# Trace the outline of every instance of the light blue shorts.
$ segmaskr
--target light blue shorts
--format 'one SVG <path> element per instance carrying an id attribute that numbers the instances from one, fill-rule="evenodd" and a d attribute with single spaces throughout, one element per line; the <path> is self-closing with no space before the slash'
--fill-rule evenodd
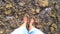
<path id="1" fill-rule="evenodd" d="M 16 29 L 10 34 L 45 34 L 43 32 L 35 28 L 32 29 L 28 32 L 27 28 L 25 26 L 24 28 L 20 27 Z"/>

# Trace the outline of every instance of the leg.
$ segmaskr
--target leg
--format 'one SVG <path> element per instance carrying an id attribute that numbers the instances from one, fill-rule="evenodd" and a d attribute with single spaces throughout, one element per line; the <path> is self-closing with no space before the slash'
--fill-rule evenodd
<path id="1" fill-rule="evenodd" d="M 27 20 L 28 20 L 27 16 L 24 16 L 23 21 L 24 23 L 21 25 L 22 26 L 14 30 L 11 34 L 28 34 L 27 27 L 26 29 Z"/>
<path id="2" fill-rule="evenodd" d="M 44 34 L 44 33 L 33 26 L 34 20 L 32 17 L 30 20 L 29 31 L 30 29 L 29 34 Z"/>

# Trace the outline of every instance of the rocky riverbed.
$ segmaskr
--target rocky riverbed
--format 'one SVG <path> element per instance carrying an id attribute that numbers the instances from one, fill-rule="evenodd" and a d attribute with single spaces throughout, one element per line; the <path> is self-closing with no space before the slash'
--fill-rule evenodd
<path id="1" fill-rule="evenodd" d="M 36 18 L 35 19 L 35 27 L 42 30 L 45 34 L 60 34 L 60 0 L 0 0 L 0 34 L 9 34 L 14 31 L 14 29 L 18 28 L 22 23 L 22 18 L 24 15 L 28 15 L 29 18 L 32 17 Z"/>

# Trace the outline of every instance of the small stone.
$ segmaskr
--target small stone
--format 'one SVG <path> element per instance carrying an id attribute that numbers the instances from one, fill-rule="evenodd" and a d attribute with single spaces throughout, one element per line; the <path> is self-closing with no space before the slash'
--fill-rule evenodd
<path id="1" fill-rule="evenodd" d="M 51 25 L 52 23 L 53 22 L 48 22 L 47 25 Z"/>
<path id="2" fill-rule="evenodd" d="M 56 13 L 53 11 L 51 11 L 49 15 L 55 18 L 56 17 Z"/>
<path id="3" fill-rule="evenodd" d="M 24 2 L 20 2 L 18 3 L 20 6 L 24 6 L 26 4 Z"/>
<path id="4" fill-rule="evenodd" d="M 60 21 L 60 16 L 58 16 L 58 20 Z"/>
<path id="5" fill-rule="evenodd" d="M 58 9 L 60 8 L 60 6 L 58 5 L 56 5 L 55 8 Z"/>
<path id="6" fill-rule="evenodd" d="M 6 28 L 6 32 L 9 32 L 11 30 L 7 29 Z"/>
<path id="7" fill-rule="evenodd" d="M 0 5 L 0 9 L 3 9 L 2 5 L 1 7 Z"/>
<path id="8" fill-rule="evenodd" d="M 35 22 L 39 24 L 40 20 L 38 19 L 36 19 Z"/>
<path id="9" fill-rule="evenodd" d="M 15 17 L 13 16 L 6 16 L 6 18 L 7 20 L 12 19 Z"/>
<path id="10" fill-rule="evenodd" d="M 7 14 L 11 14 L 11 10 L 8 10 L 3 13 Z"/>
<path id="11" fill-rule="evenodd" d="M 51 32 L 48 32 L 48 34 L 51 34 Z"/>
<path id="12" fill-rule="evenodd" d="M 59 34 L 56 32 L 54 32 L 54 34 Z"/>
<path id="13" fill-rule="evenodd" d="M 17 14 L 15 17 L 18 18 Z"/>
<path id="14" fill-rule="evenodd" d="M 35 9 L 33 8 L 31 8 L 30 13 L 35 14 L 36 14 L 35 11 Z"/>
<path id="15" fill-rule="evenodd" d="M 0 33 L 1 34 L 4 32 L 1 30 Z"/>
<path id="16" fill-rule="evenodd" d="M 52 27 L 57 28 L 57 26 L 54 22 L 52 25 Z"/>
<path id="17" fill-rule="evenodd" d="M 52 26 L 51 28 L 50 26 L 51 32 L 54 32 L 54 28 Z"/>
<path id="18" fill-rule="evenodd" d="M 35 12 L 35 9 L 33 8 L 30 9 L 32 10 L 30 11 Z"/>
<path id="19" fill-rule="evenodd" d="M 21 15 L 20 11 L 18 14 L 19 15 Z"/>
<path id="20" fill-rule="evenodd" d="M 6 8 L 11 8 L 12 6 L 12 4 L 8 4 L 7 3 Z"/>
<path id="21" fill-rule="evenodd" d="M 36 13 L 39 13 L 40 11 L 40 9 L 36 9 Z"/>
<path id="22" fill-rule="evenodd" d="M 44 26 L 40 25 L 37 25 L 37 28 L 42 28 Z"/>
<path id="23" fill-rule="evenodd" d="M 39 0 L 38 4 L 39 2 L 39 6 L 44 7 L 48 6 L 48 0 Z"/>
<path id="24" fill-rule="evenodd" d="M 0 18 L 3 18 L 2 14 L 1 16 L 0 14 Z"/>

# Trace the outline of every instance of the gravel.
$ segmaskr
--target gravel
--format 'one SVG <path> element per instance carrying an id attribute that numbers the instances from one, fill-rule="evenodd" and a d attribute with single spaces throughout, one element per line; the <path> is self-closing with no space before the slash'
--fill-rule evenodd
<path id="1" fill-rule="evenodd" d="M 9 34 L 15 30 L 16 28 L 20 27 L 22 23 L 22 19 L 24 15 L 28 15 L 29 19 L 31 17 L 35 18 L 35 27 L 41 30 L 46 34 L 60 34 L 59 30 L 60 32 L 60 1 L 58 0 L 59 1 L 55 0 L 0 0 L 0 34 Z"/>

